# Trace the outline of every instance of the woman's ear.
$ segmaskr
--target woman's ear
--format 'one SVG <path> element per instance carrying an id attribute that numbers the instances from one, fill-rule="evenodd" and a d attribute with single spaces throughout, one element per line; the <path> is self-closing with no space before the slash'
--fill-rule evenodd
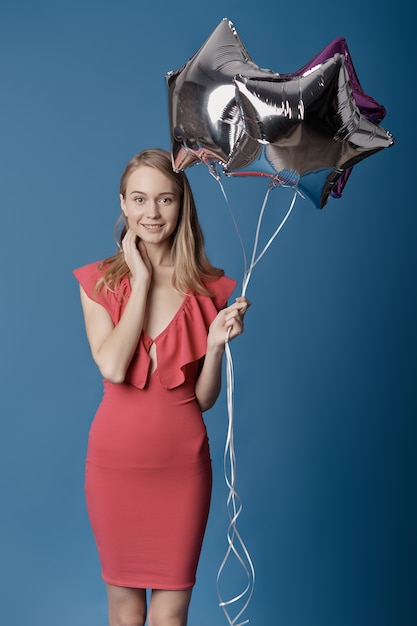
<path id="1" fill-rule="evenodd" d="M 124 215 L 127 217 L 127 210 L 125 200 L 122 194 L 119 195 L 120 201 L 120 203 L 121 209 Z"/>

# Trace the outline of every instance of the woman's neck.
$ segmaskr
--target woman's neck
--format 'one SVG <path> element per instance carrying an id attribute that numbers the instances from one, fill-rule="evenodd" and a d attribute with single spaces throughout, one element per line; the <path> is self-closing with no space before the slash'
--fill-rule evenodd
<path id="1" fill-rule="evenodd" d="M 165 266 L 173 266 L 172 251 L 171 243 L 167 242 L 162 244 L 157 244 L 147 243 L 143 242 L 146 248 L 147 253 L 152 266 L 155 268 Z"/>

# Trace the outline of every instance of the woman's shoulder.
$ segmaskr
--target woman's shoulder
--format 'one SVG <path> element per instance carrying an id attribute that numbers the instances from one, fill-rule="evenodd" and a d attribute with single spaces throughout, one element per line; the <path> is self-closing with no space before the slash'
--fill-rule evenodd
<path id="1" fill-rule="evenodd" d="M 101 276 L 104 272 L 103 267 L 104 260 L 99 260 L 90 262 L 74 269 L 73 273 L 76 277 L 80 276 L 84 276 L 93 275 Z"/>
<path id="2" fill-rule="evenodd" d="M 217 307 L 219 309 L 223 308 L 227 303 L 229 298 L 233 292 L 237 285 L 237 281 L 226 275 L 217 276 L 212 279 L 207 279 L 204 281 L 204 285 L 209 292 Z"/>
<path id="3" fill-rule="evenodd" d="M 97 283 L 103 276 L 105 270 L 104 261 L 102 260 L 90 262 L 71 271 L 88 296 L 92 298 L 94 294 Z"/>

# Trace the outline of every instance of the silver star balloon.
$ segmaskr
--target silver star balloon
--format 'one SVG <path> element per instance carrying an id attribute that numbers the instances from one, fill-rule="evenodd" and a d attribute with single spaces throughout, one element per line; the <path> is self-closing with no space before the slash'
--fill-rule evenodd
<path id="1" fill-rule="evenodd" d="M 307 71 L 304 75 L 298 76 L 263 78 L 236 77 L 237 99 L 244 124 L 243 136 L 249 136 L 252 142 L 242 141 L 242 149 L 237 159 L 232 154 L 223 170 L 230 175 L 265 175 L 275 179 L 277 183 L 295 185 L 319 207 L 325 205 L 334 185 L 342 174 L 363 159 L 386 147 L 392 145 L 394 141 L 390 133 L 361 114 L 354 98 L 344 58 L 341 54 L 335 54 L 332 58 Z"/>
<path id="2" fill-rule="evenodd" d="M 201 161 L 219 163 L 226 163 L 234 152 L 238 143 L 250 142 L 250 138 L 243 135 L 243 124 L 235 96 L 236 89 L 233 80 L 236 75 L 272 77 L 276 75 L 270 70 L 264 70 L 254 63 L 230 21 L 225 18 L 218 26 L 203 45 L 181 69 L 170 72 L 166 76 L 169 95 L 169 109 L 172 140 L 173 168 L 178 171 Z"/>
<path id="3" fill-rule="evenodd" d="M 167 73 L 173 169 L 179 171 L 202 161 L 217 175 L 217 163 L 222 164 L 223 170 L 228 176 L 269 176 L 276 185 L 290 185 L 308 197 L 318 207 L 323 207 L 331 193 L 339 197 L 353 166 L 363 159 L 394 143 L 393 137 L 377 123 L 386 111 L 362 90 L 344 40 L 339 37 L 296 73 L 281 75 L 269 69 L 262 69 L 253 62 L 230 20 L 224 19 L 194 56 L 181 69 Z"/>

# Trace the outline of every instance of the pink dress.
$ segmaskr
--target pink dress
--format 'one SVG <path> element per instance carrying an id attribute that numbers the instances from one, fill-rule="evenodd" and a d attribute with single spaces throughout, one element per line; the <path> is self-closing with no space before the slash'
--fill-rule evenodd
<path id="1" fill-rule="evenodd" d="M 205 425 L 195 395 L 195 383 L 205 354 L 208 327 L 220 309 L 224 307 L 237 282 L 224 276 L 206 284 L 213 297 L 187 293 L 179 309 L 167 327 L 154 339 L 142 333 L 124 383 L 116 385 L 104 379 L 104 393 L 91 427 L 88 445 L 85 486 L 88 511 L 101 562 L 103 579 L 110 584 L 129 587 L 177 590 L 193 587 L 209 511 L 212 479 L 209 446 Z M 97 262 L 75 270 L 74 274 L 89 297 L 100 303 L 108 312 L 115 324 L 119 321 L 130 293 L 130 284 L 128 278 L 122 279 L 120 295 L 102 291 L 97 296 L 93 291 L 100 274 Z M 149 350 L 154 342 L 157 353 L 157 368 L 151 375 Z"/>

